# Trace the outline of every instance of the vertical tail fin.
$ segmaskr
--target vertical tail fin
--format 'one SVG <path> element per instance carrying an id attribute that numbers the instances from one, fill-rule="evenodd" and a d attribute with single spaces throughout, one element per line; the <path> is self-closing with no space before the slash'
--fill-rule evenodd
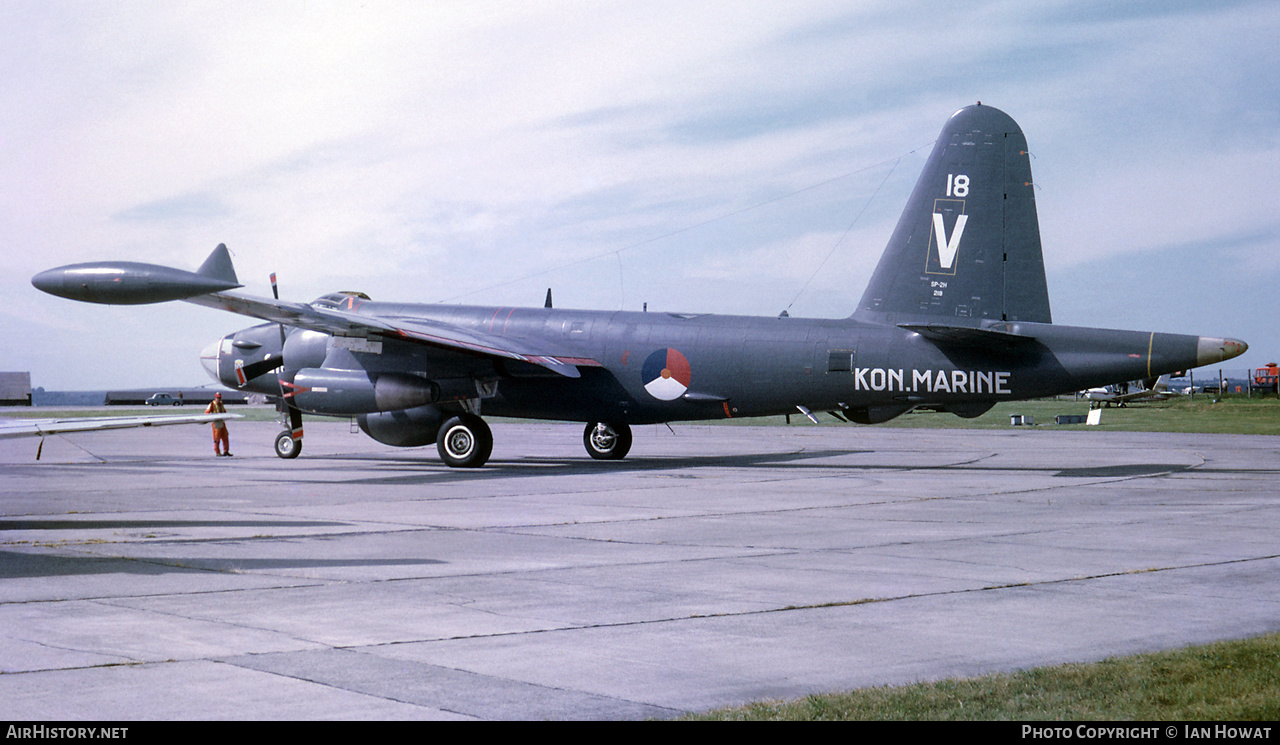
<path id="1" fill-rule="evenodd" d="M 956 319 L 966 318 L 1051 323 L 1051 318 L 1026 141 L 1018 125 L 1005 112 L 979 104 L 958 111 L 946 122 L 854 316 L 893 323 L 922 317 Z"/>

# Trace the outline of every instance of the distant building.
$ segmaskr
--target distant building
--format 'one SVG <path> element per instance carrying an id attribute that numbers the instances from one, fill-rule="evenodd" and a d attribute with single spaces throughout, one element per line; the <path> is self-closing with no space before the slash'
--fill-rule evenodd
<path id="1" fill-rule="evenodd" d="M 0 372 L 0 406 L 32 406 L 32 394 L 30 372 Z"/>

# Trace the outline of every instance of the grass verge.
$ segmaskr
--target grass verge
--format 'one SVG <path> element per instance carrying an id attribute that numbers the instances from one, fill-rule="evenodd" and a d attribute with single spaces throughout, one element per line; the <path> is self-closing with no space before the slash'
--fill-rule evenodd
<path id="1" fill-rule="evenodd" d="M 919 720 L 984 721 L 1001 720 L 1280 721 L 1280 633 L 1253 638 L 1082 664 L 1075 663 L 995 675 L 893 687 L 874 687 L 840 694 L 812 695 L 793 701 L 769 701 L 707 712 L 687 719 L 723 721 L 752 720 Z"/>

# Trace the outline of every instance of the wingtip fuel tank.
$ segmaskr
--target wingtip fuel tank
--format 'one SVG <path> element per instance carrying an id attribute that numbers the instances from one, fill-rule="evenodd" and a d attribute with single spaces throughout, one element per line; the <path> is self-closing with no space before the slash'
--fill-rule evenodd
<path id="1" fill-rule="evenodd" d="M 32 284 L 38 289 L 56 296 L 93 303 L 126 305 L 156 303 L 233 289 L 242 285 L 226 281 L 202 276 L 193 272 L 155 265 L 132 262 L 113 262 L 107 261 L 70 265 L 41 272 L 33 277 Z"/>
<path id="2" fill-rule="evenodd" d="M 196 273 L 147 263 L 109 261 L 74 264 L 47 270 L 34 276 L 31 281 L 36 288 L 53 295 L 80 301 L 107 304 L 127 305 L 157 303 L 234 289 L 242 286 L 237 280 L 225 245 L 220 244 Z"/>

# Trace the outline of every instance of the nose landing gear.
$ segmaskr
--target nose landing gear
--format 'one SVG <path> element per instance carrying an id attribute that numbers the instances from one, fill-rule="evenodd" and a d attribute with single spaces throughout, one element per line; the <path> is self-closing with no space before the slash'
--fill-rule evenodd
<path id="1" fill-rule="evenodd" d="M 275 450 L 278 457 L 286 459 L 293 459 L 300 455 L 302 448 L 302 444 L 301 440 L 295 440 L 292 433 L 288 430 L 284 430 L 278 434 L 274 444 Z"/>

